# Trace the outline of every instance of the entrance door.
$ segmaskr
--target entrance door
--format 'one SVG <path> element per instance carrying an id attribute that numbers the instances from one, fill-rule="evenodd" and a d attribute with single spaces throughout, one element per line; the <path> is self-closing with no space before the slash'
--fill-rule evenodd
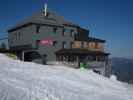
<path id="1" fill-rule="evenodd" d="M 43 65 L 44 64 L 46 64 L 47 60 L 47 55 L 45 53 L 42 58 Z"/>
<path id="2" fill-rule="evenodd" d="M 24 61 L 32 62 L 33 60 L 37 59 L 41 59 L 41 55 L 36 51 L 27 51 L 29 52 L 25 52 L 24 55 Z"/>

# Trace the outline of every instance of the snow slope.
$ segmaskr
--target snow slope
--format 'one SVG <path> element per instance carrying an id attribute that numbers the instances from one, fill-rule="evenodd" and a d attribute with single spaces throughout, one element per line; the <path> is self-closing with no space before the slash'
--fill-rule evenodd
<path id="1" fill-rule="evenodd" d="M 41 65 L 33 63 L 23 62 L 15 60 L 13 60 L 9 58 L 4 55 L 0 54 L 0 100 L 133 100 L 133 86 L 131 85 L 125 84 L 115 80 L 108 79 L 102 76 L 96 74 L 91 71 L 83 71 L 76 69 L 69 68 L 65 66 L 59 65 Z"/>

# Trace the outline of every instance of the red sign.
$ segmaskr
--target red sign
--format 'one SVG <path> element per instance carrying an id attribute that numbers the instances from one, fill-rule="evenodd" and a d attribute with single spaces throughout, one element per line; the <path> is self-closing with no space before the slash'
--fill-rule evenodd
<path id="1" fill-rule="evenodd" d="M 39 42 L 44 45 L 53 45 L 53 40 L 50 38 L 42 40 Z"/>

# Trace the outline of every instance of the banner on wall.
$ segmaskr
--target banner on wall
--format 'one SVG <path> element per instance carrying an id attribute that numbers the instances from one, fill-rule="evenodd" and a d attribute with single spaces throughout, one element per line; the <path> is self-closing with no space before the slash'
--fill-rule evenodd
<path id="1" fill-rule="evenodd" d="M 51 38 L 46 38 L 48 39 L 44 39 L 40 41 L 40 44 L 45 45 L 53 45 L 53 39 Z"/>

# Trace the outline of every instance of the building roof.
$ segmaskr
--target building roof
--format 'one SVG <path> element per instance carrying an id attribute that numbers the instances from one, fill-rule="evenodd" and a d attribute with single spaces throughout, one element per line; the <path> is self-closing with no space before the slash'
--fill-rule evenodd
<path id="1" fill-rule="evenodd" d="M 58 55 L 62 55 L 65 54 L 70 55 L 68 54 L 72 55 L 70 54 L 78 55 L 82 54 L 85 55 L 83 54 L 88 55 L 100 55 L 107 56 L 111 54 L 100 51 L 95 51 L 84 49 L 62 49 L 58 50 L 57 52 L 54 52 Z"/>
<path id="2" fill-rule="evenodd" d="M 64 17 L 59 15 L 54 12 L 50 10 L 48 10 L 48 14 L 47 12 L 48 16 L 46 18 L 45 15 L 43 11 L 41 11 L 32 15 L 32 16 L 19 23 L 15 26 L 9 29 L 8 31 L 10 31 L 18 28 L 28 24 L 46 24 L 51 25 L 62 26 L 66 25 L 73 26 L 78 26 L 76 27 L 80 26 L 78 25 L 66 20 L 65 18 L 64 20 Z"/>
<path id="3" fill-rule="evenodd" d="M 95 42 L 100 42 L 105 43 L 106 41 L 105 40 L 93 37 L 89 37 L 87 38 L 75 38 L 75 40 L 80 41 Z"/>
<path id="4" fill-rule="evenodd" d="M 107 42 L 105 40 L 96 38 L 94 37 L 89 37 L 88 40 L 90 42 L 104 42 L 102 43 Z"/>

